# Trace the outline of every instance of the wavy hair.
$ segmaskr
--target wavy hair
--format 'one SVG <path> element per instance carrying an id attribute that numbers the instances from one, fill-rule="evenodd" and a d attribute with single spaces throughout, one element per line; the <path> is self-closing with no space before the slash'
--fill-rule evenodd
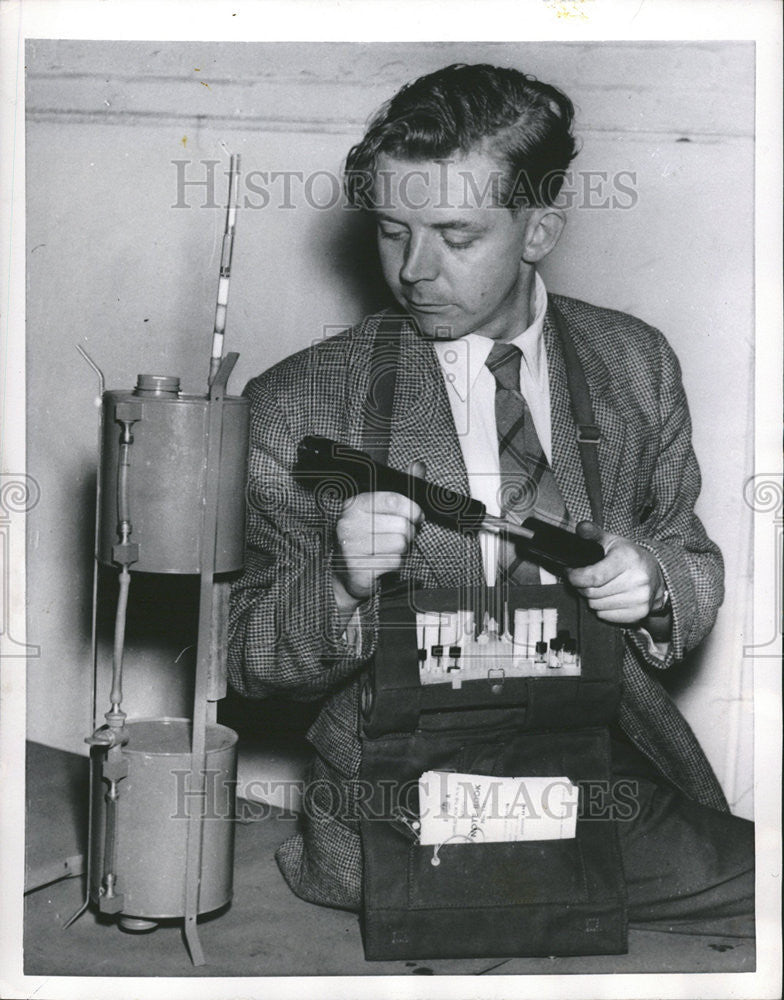
<path id="1" fill-rule="evenodd" d="M 383 153 L 397 158 L 419 161 L 443 159 L 464 155 L 477 148 L 496 159 L 502 174 L 495 195 L 501 204 L 515 211 L 522 206 L 552 205 L 562 186 L 566 169 L 578 150 L 572 131 L 574 106 L 562 91 L 518 70 L 483 64 L 453 64 L 404 85 L 373 117 L 362 140 L 349 151 L 345 164 L 344 183 L 349 204 L 366 209 L 373 209 L 373 189 L 379 155 Z"/>

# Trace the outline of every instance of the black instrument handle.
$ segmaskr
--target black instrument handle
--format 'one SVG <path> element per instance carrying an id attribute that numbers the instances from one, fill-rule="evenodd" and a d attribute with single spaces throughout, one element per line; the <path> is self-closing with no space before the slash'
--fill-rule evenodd
<path id="1" fill-rule="evenodd" d="M 360 493 L 386 491 L 402 494 L 418 504 L 429 521 L 470 534 L 489 527 L 486 506 L 478 500 L 377 462 L 364 452 L 320 436 L 307 436 L 300 442 L 294 474 L 296 480 L 311 489 L 334 491 L 335 495 L 347 499 Z M 565 529 L 532 517 L 523 522 L 523 528 L 533 532 L 533 537 L 521 542 L 528 554 L 535 560 L 559 570 L 591 565 L 601 560 L 606 553 L 596 540 L 584 539 Z"/>
<path id="2" fill-rule="evenodd" d="M 328 438 L 308 436 L 299 445 L 295 477 L 311 488 L 331 488 L 347 498 L 360 493 L 387 491 L 399 493 L 416 502 L 429 520 L 464 531 L 478 531 L 487 512 L 484 504 L 472 498 L 377 462 L 364 452 L 335 442 Z"/>

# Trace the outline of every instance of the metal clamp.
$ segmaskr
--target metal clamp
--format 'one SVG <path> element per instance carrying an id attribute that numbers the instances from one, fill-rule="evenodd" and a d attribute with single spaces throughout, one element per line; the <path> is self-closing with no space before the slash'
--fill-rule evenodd
<path id="1" fill-rule="evenodd" d="M 487 679 L 490 684 L 491 693 L 497 695 L 502 692 L 505 679 L 505 673 L 504 669 L 499 667 L 500 668 L 489 668 L 487 672 Z"/>
<path id="2" fill-rule="evenodd" d="M 592 424 L 576 424 L 576 434 L 577 442 L 581 444 L 598 444 L 601 439 L 601 430 L 598 425 Z"/>

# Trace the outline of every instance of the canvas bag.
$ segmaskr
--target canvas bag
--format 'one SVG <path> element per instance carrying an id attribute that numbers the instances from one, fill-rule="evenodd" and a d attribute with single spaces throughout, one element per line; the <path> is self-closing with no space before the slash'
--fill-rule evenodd
<path id="1" fill-rule="evenodd" d="M 413 583 L 394 581 L 382 589 L 378 650 L 362 689 L 359 729 L 362 746 L 360 781 L 368 797 L 359 818 L 363 855 L 363 939 L 367 959 L 405 959 L 622 953 L 628 948 L 625 885 L 611 798 L 596 808 L 603 788 L 610 789 L 611 770 L 608 726 L 616 719 L 621 692 L 622 633 L 594 617 L 581 597 L 561 584 L 512 587 L 505 595 L 510 619 L 516 608 L 557 607 L 559 624 L 576 637 L 583 667 L 579 676 L 506 677 L 503 661 L 493 665 L 485 679 L 465 681 L 457 691 L 449 684 L 420 684 L 416 611 L 453 611 L 470 603 L 478 622 L 496 595 L 490 590 L 418 589 Z M 575 838 L 571 839 L 425 845 L 418 843 L 418 778 L 428 770 L 508 777 L 566 777 L 581 789 Z M 595 521 L 601 522 L 601 491 L 594 445 L 598 437 L 579 360 L 562 321 L 559 326 L 586 483 Z M 383 344 L 383 379 L 373 381 L 373 434 L 366 434 L 365 450 L 384 463 L 389 444 L 395 365 L 389 361 L 390 337 Z M 379 337 L 372 367 L 382 358 Z"/>

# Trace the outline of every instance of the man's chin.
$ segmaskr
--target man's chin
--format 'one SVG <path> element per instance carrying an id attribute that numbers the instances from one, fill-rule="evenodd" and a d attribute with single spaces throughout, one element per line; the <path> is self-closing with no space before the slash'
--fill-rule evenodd
<path id="1" fill-rule="evenodd" d="M 413 310 L 409 309 L 409 313 L 415 321 L 421 333 L 429 339 L 438 340 L 454 340 L 464 335 L 465 331 L 459 325 L 455 325 L 443 316 L 423 314 Z"/>

